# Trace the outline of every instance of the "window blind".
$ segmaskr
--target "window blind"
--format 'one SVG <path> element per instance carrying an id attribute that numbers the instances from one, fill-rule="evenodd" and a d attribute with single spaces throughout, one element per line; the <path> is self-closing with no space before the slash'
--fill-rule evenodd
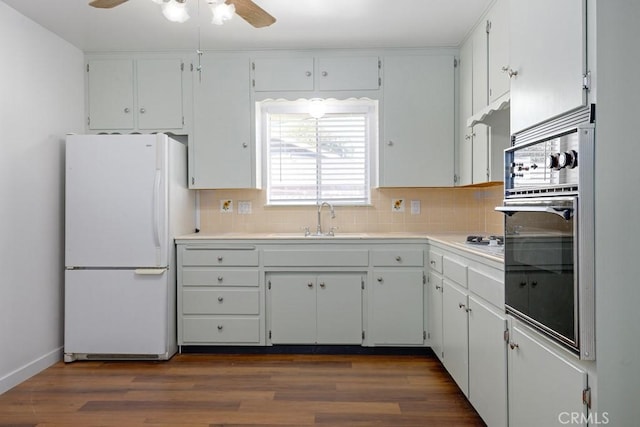
<path id="1" fill-rule="evenodd" d="M 328 113 L 320 118 L 313 118 L 307 113 L 268 113 L 267 118 L 267 139 L 268 203 L 277 204 L 314 204 L 325 201 L 337 204 L 369 204 L 369 137 L 368 114 L 364 112 Z"/>

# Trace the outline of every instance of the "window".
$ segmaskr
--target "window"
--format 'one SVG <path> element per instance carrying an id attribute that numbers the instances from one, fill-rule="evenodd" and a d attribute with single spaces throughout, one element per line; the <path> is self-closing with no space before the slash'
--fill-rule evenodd
<path id="1" fill-rule="evenodd" d="M 265 101 L 261 103 L 262 137 L 266 147 L 264 155 L 266 176 L 267 204 L 286 205 L 314 205 L 325 201 L 343 205 L 365 205 L 370 203 L 371 165 L 371 148 L 377 136 L 377 102 L 369 100 L 351 100 L 343 101 L 325 100 L 321 101 Z M 310 116 L 310 107 L 318 107 L 318 102 L 323 111 Z"/>

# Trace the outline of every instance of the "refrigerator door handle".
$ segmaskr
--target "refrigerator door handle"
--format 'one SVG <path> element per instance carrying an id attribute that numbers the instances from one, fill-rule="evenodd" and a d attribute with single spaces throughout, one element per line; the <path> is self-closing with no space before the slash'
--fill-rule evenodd
<path id="1" fill-rule="evenodd" d="M 155 245 L 158 249 L 160 246 L 160 229 L 159 231 L 160 223 L 160 205 L 159 207 L 160 200 L 161 170 L 156 170 L 154 182 L 154 198 L 153 223 L 154 239 Z"/>
<path id="2" fill-rule="evenodd" d="M 167 270 L 167 268 L 139 268 L 134 271 L 136 275 L 160 275 L 164 274 Z"/>

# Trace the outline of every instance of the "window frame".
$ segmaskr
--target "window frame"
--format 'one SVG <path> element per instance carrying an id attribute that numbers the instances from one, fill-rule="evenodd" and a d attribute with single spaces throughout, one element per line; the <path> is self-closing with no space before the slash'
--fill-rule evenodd
<path id="1" fill-rule="evenodd" d="M 371 206 L 371 194 L 376 182 L 377 174 L 377 161 L 379 122 L 379 109 L 377 100 L 366 98 L 341 100 L 335 99 L 322 99 L 325 114 L 338 113 L 364 113 L 367 117 L 365 145 L 366 155 L 366 163 L 365 168 L 366 178 L 365 199 L 361 202 L 329 200 L 334 206 Z M 265 206 L 316 206 L 324 201 L 317 198 L 313 201 L 307 200 L 293 200 L 289 201 L 271 200 L 269 145 L 269 114 L 309 114 L 310 103 L 319 99 L 299 99 L 295 101 L 287 100 L 274 100 L 270 99 L 256 102 L 256 137 L 260 150 L 263 189 L 266 191 Z"/>

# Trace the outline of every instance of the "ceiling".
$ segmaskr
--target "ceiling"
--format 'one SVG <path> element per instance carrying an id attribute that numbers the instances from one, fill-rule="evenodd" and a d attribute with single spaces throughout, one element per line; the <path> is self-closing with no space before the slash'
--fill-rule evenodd
<path id="1" fill-rule="evenodd" d="M 205 50 L 341 48 L 430 47 L 454 47 L 459 45 L 493 0 L 253 0 L 261 7 L 277 18 L 277 22 L 270 27 L 258 29 L 252 27 L 238 16 L 221 26 L 210 24 L 211 14 L 205 0 L 186 0 L 192 18 L 183 24 L 169 22 L 163 17 L 159 6 L 150 0 L 131 0 L 113 9 L 98 9 L 88 6 L 88 0 L 1 0 L 11 7 L 86 52 L 97 51 L 156 51 L 201 49 Z"/>

